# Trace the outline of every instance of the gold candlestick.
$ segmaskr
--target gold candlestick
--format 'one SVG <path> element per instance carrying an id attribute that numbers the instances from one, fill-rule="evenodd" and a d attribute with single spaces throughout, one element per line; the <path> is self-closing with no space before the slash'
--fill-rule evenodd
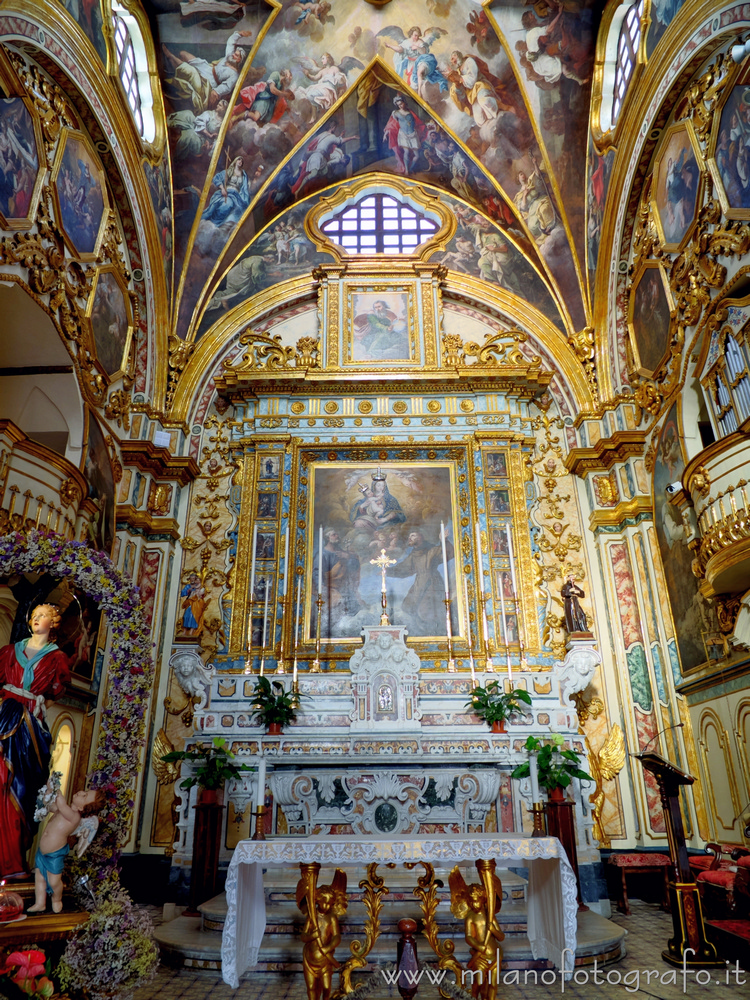
<path id="1" fill-rule="evenodd" d="M 251 839 L 254 841 L 260 841 L 265 840 L 265 833 L 263 827 L 263 822 L 266 811 L 267 811 L 265 806 L 257 806 L 254 811 L 254 814 L 256 818 L 255 825 L 255 831 Z"/>
<path id="2" fill-rule="evenodd" d="M 310 667 L 310 673 L 321 673 L 321 668 L 320 652 L 321 648 L 321 626 L 323 602 L 323 594 L 319 592 L 316 600 L 317 608 L 316 648 L 316 657 Z"/>
<path id="3" fill-rule="evenodd" d="M 485 670 L 489 673 L 494 673 L 494 667 L 491 654 L 492 647 L 489 635 L 488 625 L 486 609 L 486 604 L 490 597 L 489 593 L 481 592 L 479 597 L 482 607 L 483 630 L 486 650 L 486 657 Z"/>
<path id="4" fill-rule="evenodd" d="M 532 804 L 533 825 L 532 838 L 547 836 L 545 813 L 545 807 L 543 802 L 536 802 Z"/>
<path id="5" fill-rule="evenodd" d="M 284 642 L 285 626 L 287 606 L 287 598 L 285 594 L 281 599 L 282 610 L 281 623 L 281 630 L 279 656 L 277 661 L 276 674 L 285 674 L 286 668 L 284 654 Z"/>
<path id="6" fill-rule="evenodd" d="M 446 607 L 446 627 L 447 635 L 448 657 L 448 663 L 447 670 L 451 673 L 456 672 L 456 667 L 453 652 L 452 636 L 450 612 L 451 606 L 451 601 L 450 596 L 446 593 L 444 600 Z"/>

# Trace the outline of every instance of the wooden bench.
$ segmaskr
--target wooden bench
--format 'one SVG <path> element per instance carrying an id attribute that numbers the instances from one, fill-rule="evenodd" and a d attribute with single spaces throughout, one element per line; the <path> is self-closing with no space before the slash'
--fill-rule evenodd
<path id="1" fill-rule="evenodd" d="M 626 879 L 627 875 L 652 873 L 656 868 L 661 868 L 663 875 L 663 890 L 662 909 L 670 910 L 668 887 L 671 864 L 670 858 L 666 854 L 645 852 L 637 853 L 611 854 L 609 858 L 609 864 L 619 868 L 621 875 L 621 882 L 618 888 L 617 909 L 626 915 L 631 914 L 628 898 Z"/>

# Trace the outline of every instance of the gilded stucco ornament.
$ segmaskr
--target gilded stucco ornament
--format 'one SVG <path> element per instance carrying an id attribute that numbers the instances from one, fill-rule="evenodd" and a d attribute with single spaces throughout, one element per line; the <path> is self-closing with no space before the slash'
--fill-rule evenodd
<path id="1" fill-rule="evenodd" d="M 696 135 L 700 143 L 705 146 L 709 140 L 717 104 L 730 78 L 728 72 L 734 65 L 731 55 L 728 51 L 713 64 L 708 69 L 700 78 L 689 86 L 686 92 L 688 110 L 685 116 L 690 118 Z"/>
<path id="2" fill-rule="evenodd" d="M 580 559 L 583 544 L 581 532 L 577 530 L 578 518 L 573 480 L 564 464 L 561 437 L 565 425 L 560 417 L 550 413 L 551 396 L 547 395 L 535 403 L 541 412 L 532 423 L 537 439 L 534 454 L 528 458 L 525 473 L 536 483 L 537 500 L 531 513 L 536 530 L 537 550 L 534 555 L 537 571 L 536 585 L 548 599 L 543 632 L 543 643 L 550 646 L 556 658 L 563 661 L 566 654 L 563 617 L 556 613 L 555 604 L 562 608 L 562 603 L 558 593 L 550 586 L 556 581 L 561 581 L 571 574 L 578 580 L 586 579 L 585 567 Z"/>
<path id="3" fill-rule="evenodd" d="M 225 374 L 235 376 L 260 372 L 266 373 L 282 369 L 301 368 L 316 368 L 320 366 L 319 356 L 320 342 L 317 338 L 303 337 L 297 341 L 296 347 L 283 345 L 279 335 L 269 336 L 248 328 L 239 336 L 239 344 L 246 349 L 236 364 L 226 358 L 223 363 Z"/>
<path id="4" fill-rule="evenodd" d="M 169 368 L 168 383 L 166 398 L 166 410 L 170 410 L 181 374 L 184 369 L 195 347 L 194 343 L 184 341 L 170 333 L 168 340 L 169 357 L 168 364 Z"/>
<path id="5" fill-rule="evenodd" d="M 118 426 L 122 426 L 127 432 L 130 428 L 131 395 L 123 390 L 116 390 L 110 394 L 105 409 L 105 416 L 110 420 L 115 420 Z"/>
<path id="6" fill-rule="evenodd" d="M 55 148 L 63 127 L 74 129 L 76 124 L 62 90 L 45 76 L 41 72 L 37 66 L 29 68 L 19 54 L 11 52 L 3 47 L 3 52 L 8 58 L 24 88 L 33 102 L 40 119 L 46 151 L 48 165 L 52 164 Z"/>
<path id="7" fill-rule="evenodd" d="M 596 374 L 595 349 L 595 332 L 593 327 L 588 326 L 568 337 L 568 342 L 572 347 L 579 361 L 583 365 L 588 383 L 595 403 L 599 402 L 598 384 Z"/>

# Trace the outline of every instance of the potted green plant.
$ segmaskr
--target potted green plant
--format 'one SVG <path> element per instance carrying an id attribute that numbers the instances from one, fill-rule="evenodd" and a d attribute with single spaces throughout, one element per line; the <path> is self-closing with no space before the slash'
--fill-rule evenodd
<path id="1" fill-rule="evenodd" d="M 523 711 L 520 702 L 531 705 L 532 700 L 528 692 L 522 689 L 517 689 L 506 693 L 501 690 L 499 681 L 495 680 L 490 682 L 485 686 L 478 685 L 471 691 L 470 700 L 466 702 L 466 707 L 488 724 L 493 732 L 505 732 L 505 722 L 512 713 Z"/>
<path id="2" fill-rule="evenodd" d="M 220 800 L 226 780 L 240 778 L 243 772 L 254 771 L 255 767 L 245 764 L 235 764 L 235 756 L 224 738 L 214 737 L 211 743 L 196 744 L 185 750 L 174 750 L 160 758 L 166 762 L 189 761 L 197 765 L 191 774 L 180 782 L 180 787 L 188 790 L 197 784 L 201 792 L 201 799 L 203 803 Z"/>
<path id="3" fill-rule="evenodd" d="M 531 768 L 530 762 L 531 754 L 536 754 L 538 784 L 547 789 L 550 799 L 560 801 L 564 796 L 564 790 L 570 785 L 572 778 L 593 781 L 592 777 L 579 766 L 582 754 L 565 747 L 564 737 L 558 733 L 553 733 L 547 743 L 534 736 L 529 736 L 524 745 L 529 754 L 530 759 L 515 768 L 511 774 L 513 778 L 529 777 Z"/>
<path id="4" fill-rule="evenodd" d="M 261 675 L 257 680 L 256 687 L 253 696 L 252 714 L 258 718 L 266 727 L 267 733 L 271 735 L 277 735 L 281 733 L 283 728 L 296 718 L 296 712 L 300 704 L 300 694 L 293 690 L 287 691 L 281 681 L 269 681 L 267 677 Z"/>

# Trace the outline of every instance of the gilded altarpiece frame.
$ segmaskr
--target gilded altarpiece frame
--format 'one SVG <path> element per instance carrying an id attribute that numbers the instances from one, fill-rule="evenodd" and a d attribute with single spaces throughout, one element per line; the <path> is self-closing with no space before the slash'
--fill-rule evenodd
<path id="1" fill-rule="evenodd" d="M 256 523 L 259 539 L 267 533 L 275 535 L 274 557 L 256 554 L 256 579 L 268 572 L 273 579 L 266 669 L 275 669 L 282 636 L 286 658 L 294 648 L 297 629 L 300 669 L 305 671 L 315 655 L 319 543 L 321 526 L 330 554 L 324 557 L 324 600 L 321 633 L 324 671 L 344 667 L 359 641 L 363 613 L 371 625 L 379 619 L 379 570 L 368 562 L 386 548 L 387 557 L 401 561 L 387 570 L 388 607 L 394 625 L 406 625 L 402 602 L 418 582 L 418 572 L 407 574 L 405 564 L 424 543 L 408 539 L 412 531 L 421 531 L 428 552 L 421 582 L 434 591 L 419 611 L 422 618 L 428 606 L 440 627 L 432 630 L 410 628 L 409 642 L 422 656 L 425 670 L 438 668 L 445 659 L 446 641 L 440 523 L 445 522 L 452 607 L 452 632 L 459 669 L 468 669 L 466 614 L 470 616 L 474 655 L 483 658 L 486 652 L 478 591 L 477 520 L 481 524 L 482 567 L 490 644 L 497 671 L 505 660 L 495 576 L 509 570 L 508 555 L 492 544 L 493 533 L 510 524 L 514 540 L 521 632 L 526 656 L 541 654 L 541 634 L 534 604 L 533 563 L 528 532 L 516 528 L 527 520 L 522 451 L 517 444 L 492 435 L 488 479 L 479 456 L 489 442 L 483 437 L 472 445 L 423 442 L 405 447 L 364 444 L 321 444 L 263 439 L 258 451 L 248 450 L 244 458 L 243 502 L 238 524 L 237 585 L 233 595 L 230 644 L 224 655 L 242 664 L 245 656 L 250 606 L 251 543 Z M 359 605 L 344 608 L 351 629 L 329 629 L 330 578 L 341 583 L 337 593 L 349 596 L 358 573 L 367 585 L 350 599 Z M 276 524 L 257 516 L 257 492 L 267 485 L 280 490 Z M 510 510 L 492 518 L 488 533 L 485 504 L 490 488 L 507 493 Z M 377 518 L 379 503 L 397 512 L 381 535 L 368 518 Z M 280 479 L 262 480 L 265 459 L 281 460 Z M 511 658 L 517 663 L 520 650 L 516 634 L 509 642 Z M 382 475 L 398 506 L 382 498 L 386 493 L 377 477 Z M 289 568 L 283 562 L 286 524 L 289 528 Z M 255 593 L 254 620 L 262 614 L 263 601 Z M 282 599 L 282 581 L 289 572 L 288 599 Z M 298 624 L 296 595 L 298 580 L 302 582 Z M 356 555 L 356 566 L 347 568 L 347 552 Z M 415 589 L 412 613 L 419 607 Z M 506 606 L 508 617 L 517 610 Z M 338 538 L 325 537 L 332 530 Z"/>

